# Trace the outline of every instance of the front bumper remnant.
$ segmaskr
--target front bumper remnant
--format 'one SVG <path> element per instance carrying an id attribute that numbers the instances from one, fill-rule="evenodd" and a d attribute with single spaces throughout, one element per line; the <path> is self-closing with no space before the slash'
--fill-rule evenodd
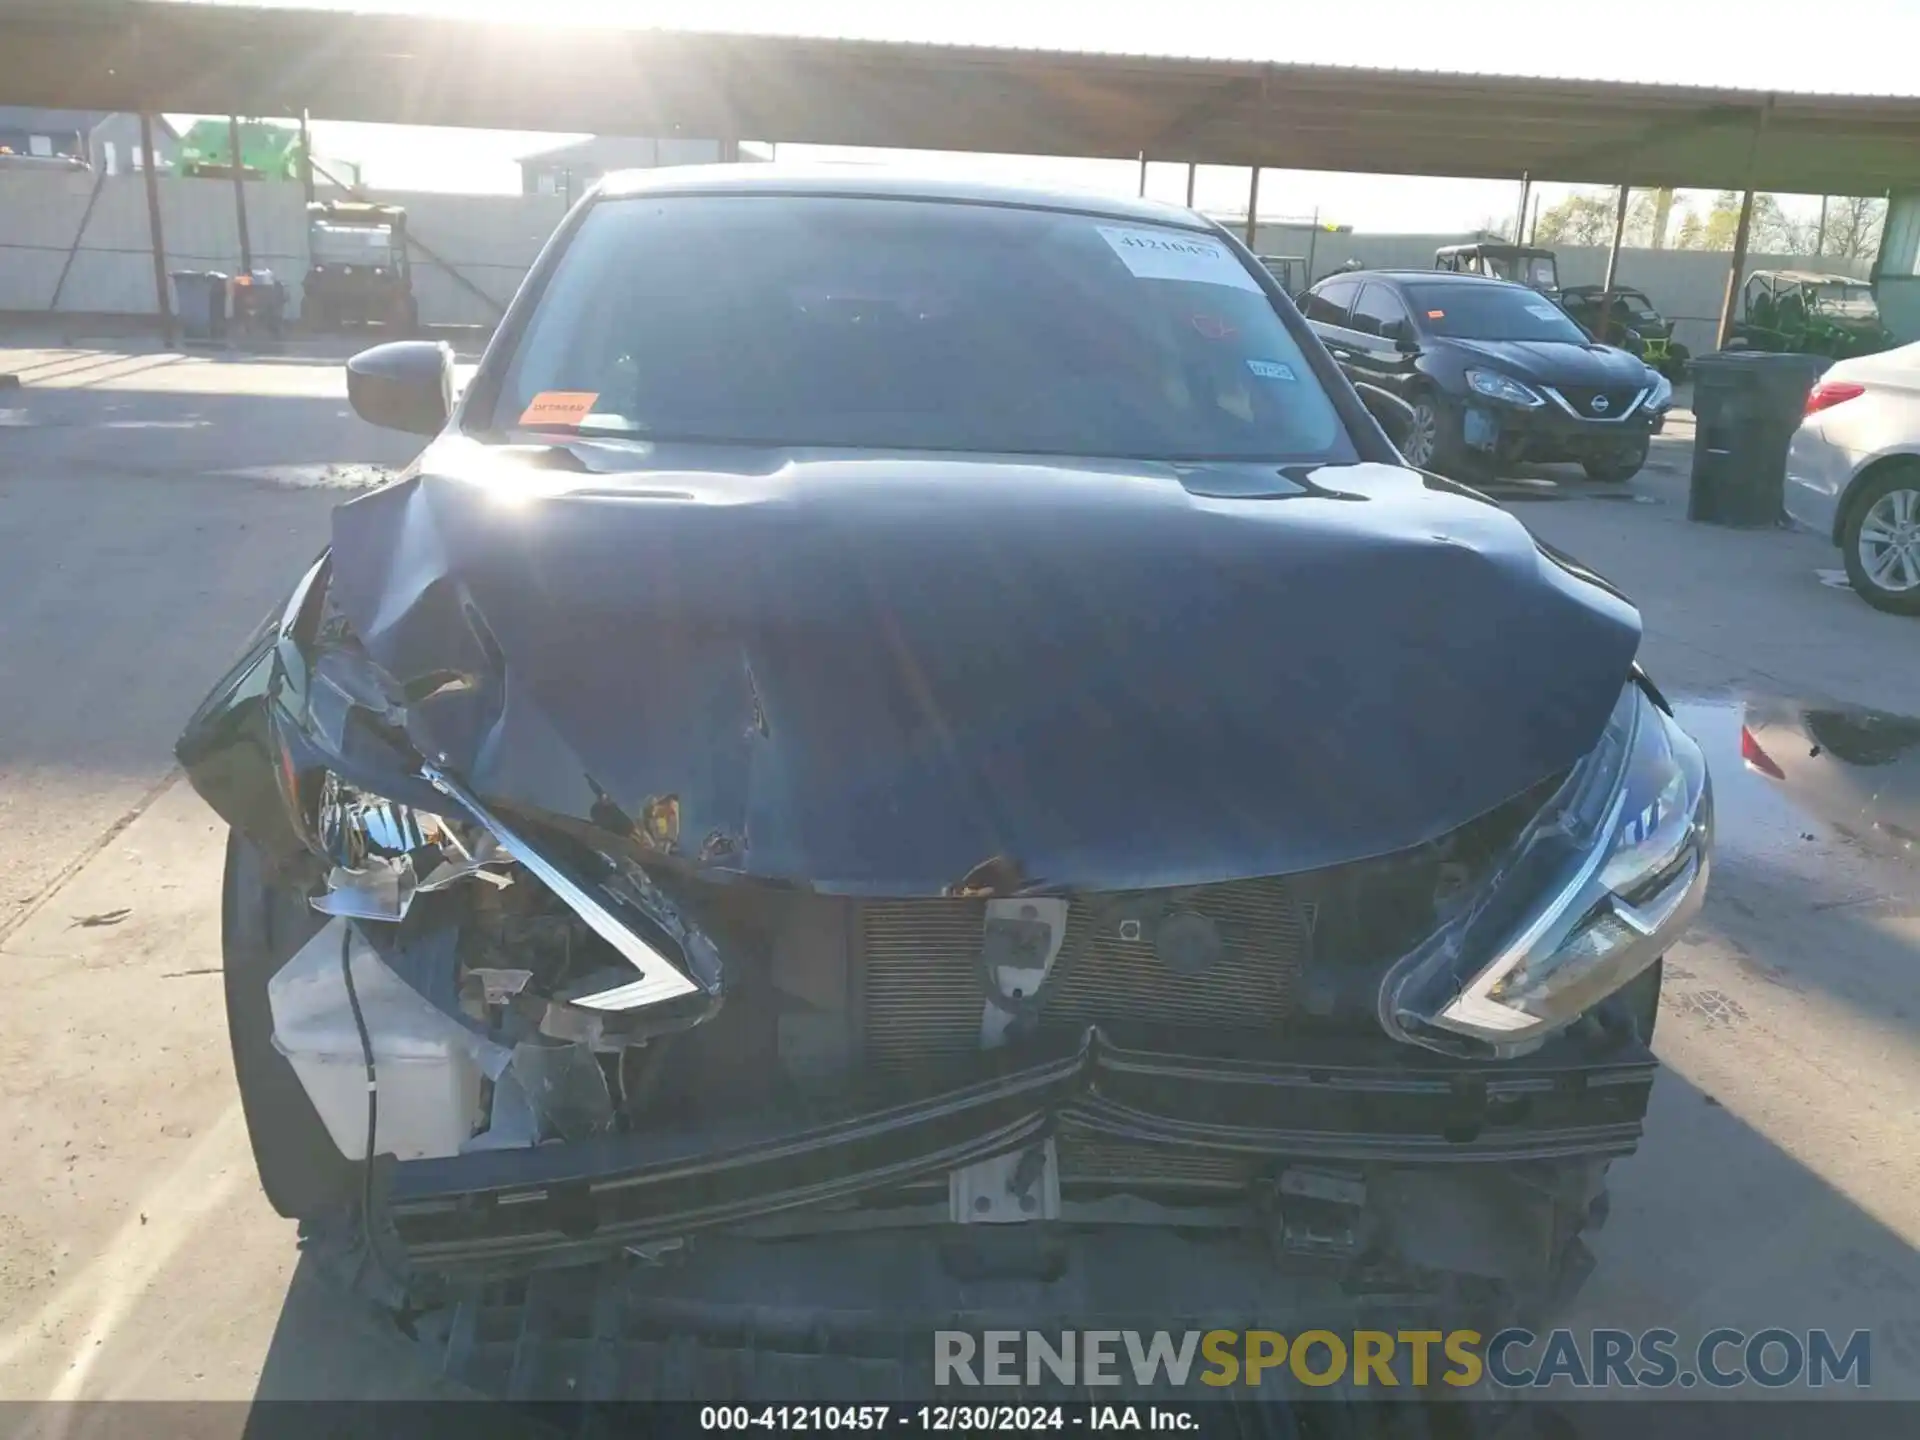
<path id="1" fill-rule="evenodd" d="M 762 1116 L 696 1132 L 611 1135 L 584 1143 L 418 1161 L 394 1166 L 385 1186 L 390 1222 L 414 1266 L 428 1271 L 501 1270 L 595 1258 L 630 1246 L 885 1192 L 1038 1143 L 1058 1132 L 1246 1157 L 1278 1174 L 1288 1165 L 1424 1167 L 1604 1159 L 1630 1154 L 1638 1140 L 1656 1062 L 1638 1041 L 1587 1030 L 1562 1036 L 1523 1062 L 1472 1062 L 1408 1053 L 1390 1042 L 1291 1044 L 1282 1058 L 1223 1047 L 1217 1037 L 1157 1034 L 1150 1049 L 1137 1037 L 1091 1028 L 1007 1060 L 986 1054 L 903 1096 L 896 1087 L 884 1101 L 852 1096 L 835 1110 Z"/>
<path id="2" fill-rule="evenodd" d="M 1521 410 L 1516 407 L 1469 404 L 1463 415 L 1463 439 L 1470 448 L 1488 453 L 1497 453 L 1505 460 L 1580 458 L 1612 452 L 1643 443 L 1648 438 L 1663 432 L 1666 412 L 1645 410 L 1643 400 L 1619 420 L 1594 420 L 1582 418 L 1551 402 L 1535 410 Z"/>

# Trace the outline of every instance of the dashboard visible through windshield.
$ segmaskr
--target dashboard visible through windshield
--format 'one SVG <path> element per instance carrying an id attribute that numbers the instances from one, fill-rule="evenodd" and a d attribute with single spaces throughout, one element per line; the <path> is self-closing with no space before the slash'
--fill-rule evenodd
<path id="1" fill-rule="evenodd" d="M 909 449 L 1131 458 L 1343 462 L 1357 458 L 1338 412 L 1263 285 L 1230 246 L 1209 232 L 1034 208 L 867 197 L 699 195 L 605 200 L 583 219 L 519 342 L 486 429 L 499 434 L 559 414 L 573 432 L 750 446 Z"/>
<path id="2" fill-rule="evenodd" d="M 1418 322 L 1428 333 L 1451 338 L 1492 341 L 1587 343 L 1586 336 L 1557 304 L 1541 295 L 1518 287 L 1483 282 L 1420 284 L 1408 286 Z"/>

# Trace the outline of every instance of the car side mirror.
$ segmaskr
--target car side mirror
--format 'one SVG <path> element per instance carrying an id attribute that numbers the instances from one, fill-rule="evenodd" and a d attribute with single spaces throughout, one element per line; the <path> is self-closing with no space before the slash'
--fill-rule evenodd
<path id="1" fill-rule="evenodd" d="M 432 436 L 444 428 L 453 409 L 454 355 L 446 342 L 400 341 L 375 346 L 352 357 L 347 363 L 348 397 L 353 410 L 363 419 L 378 427 Z"/>
<path id="2" fill-rule="evenodd" d="M 1369 384 L 1357 383 L 1353 388 L 1397 449 L 1403 449 L 1414 430 L 1415 410 L 1407 402 L 1391 392 Z"/>
<path id="3" fill-rule="evenodd" d="M 1392 337 L 1394 346 L 1397 353 L 1408 356 L 1419 354 L 1420 346 L 1416 337 L 1403 330 Z"/>

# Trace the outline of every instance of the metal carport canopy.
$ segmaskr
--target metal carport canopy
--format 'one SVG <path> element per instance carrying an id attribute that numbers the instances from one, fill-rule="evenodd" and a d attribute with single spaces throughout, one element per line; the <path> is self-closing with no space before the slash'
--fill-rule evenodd
<path id="1" fill-rule="evenodd" d="M 1588 182 L 1863 195 L 1920 185 L 1920 98 L 1838 96 L 1103 54 L 1050 52 L 828 39 L 486 23 L 452 18 L 138 0 L 11 0 L 0 19 L 0 100 L 16 104 L 117 111 L 314 116 L 320 119 L 641 135 L 675 134 L 880 147 L 1123 157 L 1320 170 Z M 1772 107 L 1756 150 L 1757 117 Z"/>

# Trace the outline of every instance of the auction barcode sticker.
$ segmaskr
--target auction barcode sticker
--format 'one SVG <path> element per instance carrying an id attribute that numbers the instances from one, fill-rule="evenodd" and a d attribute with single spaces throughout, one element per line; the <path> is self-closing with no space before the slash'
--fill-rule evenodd
<path id="1" fill-rule="evenodd" d="M 1171 230 L 1102 225 L 1097 227 L 1103 238 L 1135 278 L 1219 284 L 1262 294 L 1260 285 L 1225 245 L 1212 237 Z"/>

